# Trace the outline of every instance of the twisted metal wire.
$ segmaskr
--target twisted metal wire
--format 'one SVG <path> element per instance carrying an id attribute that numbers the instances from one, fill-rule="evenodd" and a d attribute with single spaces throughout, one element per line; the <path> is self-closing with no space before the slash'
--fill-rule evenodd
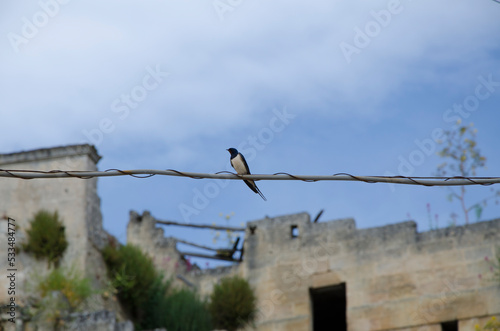
<path id="1" fill-rule="evenodd" d="M 359 181 L 367 183 L 384 183 L 435 186 L 491 185 L 500 183 L 500 177 L 465 177 L 461 176 L 447 177 L 383 176 L 357 176 L 346 173 L 338 173 L 331 175 L 294 175 L 284 172 L 280 172 L 272 174 L 263 174 L 241 175 L 226 171 L 221 171 L 213 174 L 205 173 L 184 172 L 172 169 L 163 170 L 145 169 L 131 170 L 109 169 L 102 171 L 73 171 L 53 170 L 49 171 L 31 170 L 5 169 L 0 169 L 0 177 L 24 179 L 57 178 L 71 178 L 88 179 L 98 177 L 121 176 L 130 176 L 136 178 L 148 178 L 157 175 L 186 177 L 194 179 L 201 179 L 208 178 L 212 179 L 247 180 L 298 180 L 306 182 L 313 182 L 330 180 L 343 181 Z"/>

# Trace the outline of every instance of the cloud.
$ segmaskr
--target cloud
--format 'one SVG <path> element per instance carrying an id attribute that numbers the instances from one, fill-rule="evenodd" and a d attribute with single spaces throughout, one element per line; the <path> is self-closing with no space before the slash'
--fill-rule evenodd
<path id="1" fill-rule="evenodd" d="M 96 1 L 82 3 L 73 1 L 61 7 L 59 13 L 17 54 L 9 48 L 6 39 L 2 41 L 7 52 L 0 55 L 3 80 L 0 86 L 5 108 L 13 121 L 18 123 L 13 114 L 35 120 L 24 122 L 20 130 L 26 133 L 40 131 L 33 128 L 40 124 L 52 129 L 58 124 L 52 118 L 66 118 L 65 130 L 60 130 L 66 137 L 55 134 L 51 140 L 81 140 L 82 130 L 94 127 L 105 117 L 112 119 L 117 126 L 115 134 L 153 139 L 159 137 L 168 141 L 177 142 L 201 135 L 212 135 L 237 127 L 246 128 L 259 124 L 272 107 L 288 106 L 297 112 L 314 113 L 327 117 L 375 117 L 385 111 L 380 106 L 405 84 L 417 84 L 421 81 L 446 82 L 451 90 L 461 84 L 456 73 L 465 70 L 476 75 L 484 61 L 491 61 L 491 50 L 496 48 L 495 33 L 500 25 L 493 9 L 499 8 L 488 2 L 471 4 L 466 2 L 399 1 L 399 13 L 392 14 L 385 27 L 380 17 L 392 1 L 349 3 L 322 1 L 311 3 L 283 1 L 243 1 L 221 20 L 211 3 L 190 3 L 114 1 L 104 3 Z M 114 100 L 141 83 L 147 67 L 159 65 L 172 74 L 122 121 L 112 111 L 111 106 Z M 361 47 L 348 64 L 339 45 L 343 42 L 353 45 L 358 29 L 364 30 L 379 23 L 379 32 L 373 33 L 366 47 Z M 22 17 L 30 19 L 39 8 L 20 4 L 11 7 L 12 15 L 1 27 L 2 31 L 21 31 Z M 463 67 L 465 54 L 468 62 Z"/>

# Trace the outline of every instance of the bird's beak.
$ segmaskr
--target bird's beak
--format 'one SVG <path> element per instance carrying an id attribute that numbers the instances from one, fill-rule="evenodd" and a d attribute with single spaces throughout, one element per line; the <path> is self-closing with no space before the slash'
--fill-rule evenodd
<path id="1" fill-rule="evenodd" d="M 225 149 L 228 151 L 229 151 L 229 149 Z"/>

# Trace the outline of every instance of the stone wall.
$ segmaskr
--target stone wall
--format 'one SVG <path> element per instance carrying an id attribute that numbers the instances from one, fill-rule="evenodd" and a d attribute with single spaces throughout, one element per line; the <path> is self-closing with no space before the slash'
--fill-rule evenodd
<path id="1" fill-rule="evenodd" d="M 247 225 L 257 227 L 253 236 L 247 233 L 245 247 L 245 261 L 241 267 L 257 292 L 261 308 L 259 330 L 312 330 L 310 290 L 345 283 L 346 289 L 348 330 L 441 330 L 440 322 L 459 320 L 459 330 L 463 330 L 477 319 L 500 313 L 500 287 L 497 283 L 478 277 L 480 273 L 487 274 L 490 266 L 485 257 L 494 257 L 500 237 L 500 220 L 418 233 L 414 222 L 405 222 L 371 229 L 357 229 L 354 220 L 349 219 L 311 224 L 309 214 L 297 214 L 251 222 Z M 292 239 L 291 226 L 297 226 L 299 235 Z"/>
<path id="2" fill-rule="evenodd" d="M 14 219 L 16 226 L 16 242 L 18 249 L 26 239 L 26 232 L 30 227 L 30 222 L 39 210 L 45 209 L 51 212 L 57 211 L 65 227 L 65 233 L 69 244 L 61 261 L 61 267 L 73 268 L 91 279 L 94 287 L 100 288 L 106 281 L 106 269 L 99 250 L 106 243 L 107 233 L 103 230 L 99 196 L 97 194 L 97 178 L 89 179 L 67 178 L 25 180 L 21 179 L 0 177 L 0 214 L 4 219 L 0 220 L 0 252 L 7 252 L 7 217 Z M 8 154 L 0 154 L 0 169 L 50 170 L 97 170 L 97 163 L 100 157 L 94 147 L 89 145 L 73 145 L 60 147 L 34 150 Z M 46 261 L 38 261 L 32 256 L 20 250 L 16 257 L 16 303 L 23 306 L 33 286 L 35 278 L 46 273 L 48 269 Z M 12 297 L 7 293 L 8 279 L 2 275 L 0 279 L 0 303 L 5 303 Z M 95 309 L 110 308 L 119 310 L 117 304 L 106 303 L 97 296 L 94 303 Z M 0 258 L 1 275 L 6 271 L 6 255 Z"/>
<path id="3" fill-rule="evenodd" d="M 65 321 L 64 328 L 62 329 L 69 331 L 80 331 L 84 330 L 99 331 L 134 331 L 134 327 L 131 321 L 119 322 L 117 320 L 115 312 L 103 310 L 102 311 L 75 313 L 68 317 Z"/>
<path id="4" fill-rule="evenodd" d="M 228 273 L 225 268 L 210 269 L 206 271 L 202 270 L 195 265 L 191 265 L 184 257 L 180 255 L 177 249 L 177 240 L 172 237 L 165 237 L 164 229 L 156 225 L 156 220 L 147 210 L 141 215 L 134 211 L 130 211 L 130 219 L 127 228 L 127 243 L 135 245 L 152 258 L 154 264 L 157 270 L 161 271 L 167 278 L 172 278 L 174 286 L 195 286 L 200 287 L 200 278 L 204 282 L 202 287 L 210 291 L 214 282 L 220 278 L 221 273 Z M 203 277 L 199 275 L 206 275 Z"/>
<path id="5" fill-rule="evenodd" d="M 239 265 L 183 273 L 198 289 L 201 295 L 209 295 L 215 283 L 223 277 L 237 274 L 246 278 L 255 290 L 259 303 L 257 330 L 313 330 L 311 291 L 345 283 L 346 308 L 342 313 L 346 315 L 347 329 L 351 331 L 381 330 L 428 331 L 441 331 L 441 323 L 456 320 L 460 330 L 473 330 L 475 324 L 487 322 L 488 317 L 500 314 L 500 285 L 491 280 L 490 264 L 484 257 L 494 259 L 500 236 L 500 219 L 491 221 L 418 233 L 415 222 L 410 221 L 370 229 L 357 229 L 354 219 L 345 219 L 316 223 L 312 223 L 307 212 L 249 222 L 244 243 L 245 252 L 243 262 Z M 132 211 L 128 231 L 128 241 L 140 246 L 154 258 L 159 269 L 176 273 L 171 265 L 160 261 L 180 261 L 174 238 L 164 238 L 164 231 L 155 225 L 155 220 L 148 211 L 141 217 Z"/>
<path id="6" fill-rule="evenodd" d="M 176 248 L 176 242 L 174 238 L 164 236 L 164 230 L 156 225 L 156 221 L 147 210 L 141 215 L 131 210 L 129 222 L 127 226 L 127 244 L 131 244 L 141 248 L 142 251 L 152 258 L 155 265 L 158 270 L 162 270 L 167 275 L 174 275 L 178 272 L 184 273 L 187 269 L 186 261 L 180 257 Z"/>

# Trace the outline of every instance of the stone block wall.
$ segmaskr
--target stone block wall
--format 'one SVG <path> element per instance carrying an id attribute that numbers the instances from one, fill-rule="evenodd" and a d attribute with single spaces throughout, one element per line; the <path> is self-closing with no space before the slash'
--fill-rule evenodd
<path id="1" fill-rule="evenodd" d="M 176 239 L 172 237 L 165 237 L 163 228 L 157 226 L 156 220 L 148 210 L 141 215 L 131 210 L 129 222 L 127 226 L 127 244 L 132 244 L 138 247 L 149 256 L 151 257 L 157 270 L 161 271 L 167 278 L 172 278 L 173 286 L 190 286 L 194 284 L 193 276 L 199 268 L 191 266 L 184 257 L 180 255 L 176 247 L 177 243 Z"/>
<path id="2" fill-rule="evenodd" d="M 44 209 L 52 212 L 57 211 L 65 227 L 65 233 L 69 244 L 61 261 L 61 267 L 73 268 L 90 278 L 95 287 L 100 288 L 106 280 L 106 269 L 99 250 L 106 243 L 107 235 L 103 228 L 100 207 L 100 199 L 97 193 L 97 178 L 89 179 L 67 178 L 43 179 L 21 179 L 0 177 L 0 214 L 4 219 L 0 220 L 0 252 L 7 252 L 7 217 L 14 219 L 16 226 L 16 244 L 19 249 L 27 238 L 26 232 L 30 227 L 30 222 L 39 210 Z M 49 171 L 54 170 L 82 170 L 95 171 L 100 157 L 93 146 L 84 144 L 42 149 L 0 155 L 0 169 L 17 169 Z M 39 261 L 20 250 L 16 257 L 16 303 L 23 306 L 34 282 L 34 277 L 42 275 L 48 271 L 47 261 Z M 8 279 L 2 275 L 0 279 L 0 303 L 4 304 L 12 297 L 7 293 Z M 95 309 L 109 308 L 106 303 L 96 297 Z M 0 258 L 1 275 L 6 271 L 6 255 Z M 118 308 L 115 303 L 112 308 Z"/>
<path id="3" fill-rule="evenodd" d="M 131 321 L 119 322 L 117 320 L 115 312 L 104 310 L 102 311 L 75 313 L 70 316 L 65 322 L 63 329 L 69 331 L 80 331 L 84 330 L 95 331 L 134 331 L 134 327 Z"/>
<path id="4" fill-rule="evenodd" d="M 354 219 L 344 219 L 312 224 L 308 213 L 300 213 L 248 222 L 245 237 L 243 262 L 239 265 L 180 273 L 195 285 L 201 295 L 210 295 L 214 284 L 224 277 L 237 274 L 249 280 L 257 295 L 259 308 L 257 330 L 313 330 L 313 304 L 310 292 L 345 283 L 345 312 L 348 331 L 378 330 L 393 331 L 442 331 L 441 322 L 457 321 L 459 330 L 472 330 L 477 323 L 483 324 L 492 316 L 500 314 L 500 284 L 491 280 L 490 264 L 485 258 L 495 259 L 500 236 L 500 219 L 491 221 L 418 233 L 416 225 L 413 221 L 366 229 L 357 229 Z M 170 273 L 180 272 L 160 261 L 180 261 L 174 238 L 165 238 L 163 229 L 157 227 L 155 219 L 146 211 L 141 217 L 132 211 L 128 231 L 128 241 L 137 244 L 154 257 L 157 267 Z"/>
<path id="5" fill-rule="evenodd" d="M 356 229 L 354 220 L 348 219 L 311 224 L 308 214 L 303 213 L 250 222 L 248 226 L 256 226 L 255 235 L 246 234 L 244 263 L 240 266 L 256 290 L 261 310 L 258 325 L 258 330 L 312 330 L 312 308 L 310 290 L 345 283 L 347 304 L 346 311 L 348 330 L 441 330 L 441 323 L 458 319 L 459 331 L 479 318 L 500 314 L 500 287 L 498 283 L 478 277 L 479 273 L 487 274 L 490 266 L 484 256 L 494 257 L 500 237 L 500 220 L 493 221 L 418 233 L 414 222 L 405 222 L 371 229 Z M 297 228 L 298 234 L 295 238 L 292 234 L 292 226 Z"/>

